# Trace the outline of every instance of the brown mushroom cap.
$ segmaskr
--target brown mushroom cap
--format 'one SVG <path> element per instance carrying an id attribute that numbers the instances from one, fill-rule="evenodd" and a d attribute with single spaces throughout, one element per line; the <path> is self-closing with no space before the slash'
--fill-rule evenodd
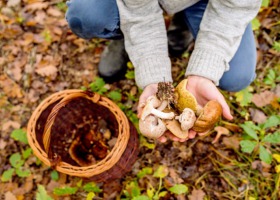
<path id="1" fill-rule="evenodd" d="M 219 102 L 215 100 L 211 100 L 205 105 L 202 111 L 196 121 L 192 129 L 197 132 L 205 132 L 213 128 L 220 118 L 222 114 L 222 107 Z"/>
<path id="2" fill-rule="evenodd" d="M 173 120 L 164 120 L 165 125 L 168 130 L 177 137 L 181 139 L 186 139 L 188 136 L 188 130 L 182 130 L 181 127 L 180 123 L 175 119 L 171 119 Z"/>
<path id="3" fill-rule="evenodd" d="M 179 110 L 180 114 L 185 108 L 189 108 L 196 112 L 198 103 L 197 104 L 196 98 L 186 89 L 187 81 L 189 80 L 185 79 L 184 79 L 176 86 L 175 91 L 175 96 L 176 100 L 175 107 Z"/>
<path id="4" fill-rule="evenodd" d="M 158 138 L 164 134 L 167 129 L 165 125 L 162 120 L 152 115 L 150 115 L 146 117 L 145 120 L 139 120 L 139 128 L 141 133 L 145 136 L 149 138 Z"/>

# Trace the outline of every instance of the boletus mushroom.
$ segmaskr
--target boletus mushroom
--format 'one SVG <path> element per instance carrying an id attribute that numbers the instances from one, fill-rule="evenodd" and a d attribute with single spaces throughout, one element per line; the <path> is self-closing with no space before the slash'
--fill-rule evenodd
<path id="1" fill-rule="evenodd" d="M 213 128 L 214 126 L 220 118 L 222 114 L 222 108 L 219 102 L 215 100 L 212 100 L 208 102 L 207 103 L 203 108 L 200 113 L 200 114 L 195 122 L 193 127 L 192 129 L 197 132 L 205 132 Z"/>
<path id="2" fill-rule="evenodd" d="M 198 104 L 195 97 L 186 89 L 188 79 L 184 79 L 176 86 L 175 91 L 175 96 L 176 102 L 175 106 L 181 114 L 185 108 L 191 108 L 195 113 L 198 107 Z"/>

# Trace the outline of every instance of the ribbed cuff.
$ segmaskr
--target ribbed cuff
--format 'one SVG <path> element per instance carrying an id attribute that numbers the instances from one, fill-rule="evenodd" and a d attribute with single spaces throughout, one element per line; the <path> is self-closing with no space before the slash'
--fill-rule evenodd
<path id="1" fill-rule="evenodd" d="M 187 76 L 190 75 L 196 75 L 204 77 L 209 79 L 213 81 L 217 86 L 219 85 L 219 81 L 225 71 L 229 70 L 229 65 L 228 63 L 223 57 L 208 50 L 200 49 L 196 49 L 192 52 L 185 75 Z"/>
<path id="2" fill-rule="evenodd" d="M 171 67 L 171 62 L 169 58 L 170 57 L 162 56 L 153 56 L 155 57 L 150 57 L 143 59 L 139 59 L 134 63 L 135 67 L 135 77 L 136 83 L 139 87 L 143 89 L 145 87 L 150 84 L 161 82 L 163 81 L 167 82 L 174 81 L 172 80 Z"/>

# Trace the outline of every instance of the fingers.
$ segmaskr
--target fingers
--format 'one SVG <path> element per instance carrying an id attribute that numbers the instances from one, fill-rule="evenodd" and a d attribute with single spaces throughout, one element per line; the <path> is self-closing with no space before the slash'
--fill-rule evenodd
<path id="1" fill-rule="evenodd" d="M 216 100 L 221 104 L 223 111 L 223 117 L 229 120 L 232 120 L 233 118 L 233 116 L 231 114 L 230 109 L 223 96 L 222 95 Z"/>

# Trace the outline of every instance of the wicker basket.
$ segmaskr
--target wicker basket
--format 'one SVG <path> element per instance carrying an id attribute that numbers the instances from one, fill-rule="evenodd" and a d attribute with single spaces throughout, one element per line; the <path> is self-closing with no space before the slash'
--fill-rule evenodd
<path id="1" fill-rule="evenodd" d="M 139 147 L 138 134 L 134 126 L 128 120 L 124 113 L 111 100 L 96 93 L 79 90 L 65 90 L 54 94 L 45 99 L 36 109 L 33 113 L 29 121 L 27 129 L 28 137 L 28 141 L 36 156 L 46 165 L 54 167 L 59 172 L 74 176 L 83 177 L 89 180 L 99 182 L 103 182 L 122 177 L 126 173 L 131 170 L 132 166 L 136 160 L 139 152 Z M 87 166 L 80 166 L 71 158 L 67 152 L 71 143 L 76 137 L 89 131 L 89 119 L 95 121 L 101 118 L 104 119 L 107 123 L 112 133 L 116 137 L 116 141 L 112 148 L 106 155 L 106 157 L 91 165 Z M 54 160 L 58 154 L 59 160 Z"/>

